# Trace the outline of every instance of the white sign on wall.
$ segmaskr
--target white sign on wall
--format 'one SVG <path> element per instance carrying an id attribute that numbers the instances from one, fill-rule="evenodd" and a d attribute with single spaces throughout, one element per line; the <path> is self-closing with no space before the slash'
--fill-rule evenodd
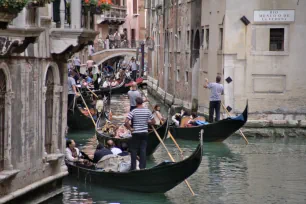
<path id="1" fill-rule="evenodd" d="M 295 20 L 295 10 L 255 10 L 254 13 L 254 22 L 294 22 Z"/>

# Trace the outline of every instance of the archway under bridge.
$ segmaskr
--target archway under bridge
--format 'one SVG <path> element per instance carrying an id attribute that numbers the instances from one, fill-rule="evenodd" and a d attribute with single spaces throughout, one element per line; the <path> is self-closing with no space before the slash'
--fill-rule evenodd
<path id="1" fill-rule="evenodd" d="M 97 52 L 92 55 L 92 60 L 96 62 L 98 66 L 102 64 L 108 60 L 113 58 L 123 56 L 127 56 L 131 58 L 131 57 L 135 57 L 137 53 L 137 50 L 135 49 L 128 48 L 124 49 L 110 49 L 104 50 Z M 145 51 L 145 61 L 147 61 L 147 54 Z M 139 52 L 139 58 L 141 54 Z"/>

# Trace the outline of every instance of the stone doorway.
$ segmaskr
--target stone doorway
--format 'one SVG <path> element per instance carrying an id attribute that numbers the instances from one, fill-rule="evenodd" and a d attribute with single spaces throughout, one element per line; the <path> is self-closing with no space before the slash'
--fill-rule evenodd
<path id="1" fill-rule="evenodd" d="M 4 152 L 5 146 L 5 107 L 5 103 L 6 85 L 6 77 L 3 71 L 0 68 L 0 171 L 4 170 L 5 150 Z"/>

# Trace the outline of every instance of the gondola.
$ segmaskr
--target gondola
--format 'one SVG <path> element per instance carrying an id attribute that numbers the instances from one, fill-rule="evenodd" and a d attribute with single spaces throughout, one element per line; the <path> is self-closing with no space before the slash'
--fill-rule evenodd
<path id="1" fill-rule="evenodd" d="M 240 115 L 236 117 L 233 117 L 222 120 L 219 121 L 214 123 L 192 127 L 178 127 L 170 126 L 169 129 L 172 135 L 176 138 L 186 140 L 197 140 L 199 131 L 203 130 L 204 129 L 203 141 L 206 142 L 221 142 L 228 138 L 231 135 L 242 127 L 243 127 L 246 122 L 247 122 L 248 114 L 248 105 L 246 105 L 244 112 Z"/>
<path id="2" fill-rule="evenodd" d="M 69 162 L 65 162 L 68 167 L 69 175 L 73 175 L 82 180 L 89 182 L 94 182 L 104 187 L 112 188 L 116 188 L 125 190 L 141 192 L 148 193 L 164 193 L 170 190 L 181 183 L 190 176 L 196 172 L 201 163 L 202 159 L 202 144 L 197 147 L 193 154 L 184 160 L 179 162 L 164 162 L 158 165 L 148 169 L 132 171 L 128 172 L 106 172 L 102 170 L 97 170 L 92 167 L 90 168 L 83 165 L 79 165 L 75 163 Z"/>
<path id="3" fill-rule="evenodd" d="M 78 130 L 85 130 L 92 129 L 95 127 L 92 120 L 89 115 L 84 114 L 81 110 L 82 109 L 79 104 L 78 99 L 77 101 L 76 99 L 77 103 L 75 106 L 73 111 L 71 110 L 68 111 L 68 115 L 67 122 L 69 129 Z"/>
<path id="4" fill-rule="evenodd" d="M 94 93 L 98 95 L 103 95 L 107 94 L 111 92 L 111 94 L 123 94 L 127 93 L 130 89 L 130 84 L 131 80 L 126 77 L 118 86 L 113 87 L 101 88 L 98 90 L 93 90 Z M 142 83 L 143 80 L 140 78 L 136 80 L 138 84 Z"/>
<path id="5" fill-rule="evenodd" d="M 147 147 L 146 151 L 146 155 L 148 156 L 152 155 L 157 148 L 159 146 L 160 142 L 154 132 L 155 131 L 150 131 L 148 137 Z M 122 142 L 129 142 L 130 138 L 126 138 L 124 139 L 111 137 L 110 135 L 100 132 L 102 131 L 96 130 L 96 132 L 97 138 L 100 143 L 105 144 L 107 140 L 111 139 L 118 145 Z M 164 124 L 156 128 L 156 130 L 160 136 L 164 139 L 167 137 L 167 122 L 164 123 Z"/>

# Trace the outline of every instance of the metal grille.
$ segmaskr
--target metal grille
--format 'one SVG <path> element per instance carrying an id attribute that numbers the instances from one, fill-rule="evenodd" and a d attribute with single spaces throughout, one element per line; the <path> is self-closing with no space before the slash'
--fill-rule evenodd
<path id="1" fill-rule="evenodd" d="M 45 148 L 47 153 L 50 154 L 52 149 L 52 128 L 53 110 L 53 96 L 54 80 L 53 73 L 51 68 L 49 68 L 47 73 L 46 80 L 46 85 L 47 89 L 46 94 L 45 113 Z"/>
<path id="2" fill-rule="evenodd" d="M 270 51 L 284 51 L 284 28 L 271 28 L 270 31 Z"/>
<path id="3" fill-rule="evenodd" d="M 5 75 L 1 69 L 0 72 L 0 171 L 4 170 L 4 158 L 5 158 L 4 154 L 4 150 L 5 144 L 4 145 L 5 129 L 5 102 L 6 84 L 6 79 Z"/>

